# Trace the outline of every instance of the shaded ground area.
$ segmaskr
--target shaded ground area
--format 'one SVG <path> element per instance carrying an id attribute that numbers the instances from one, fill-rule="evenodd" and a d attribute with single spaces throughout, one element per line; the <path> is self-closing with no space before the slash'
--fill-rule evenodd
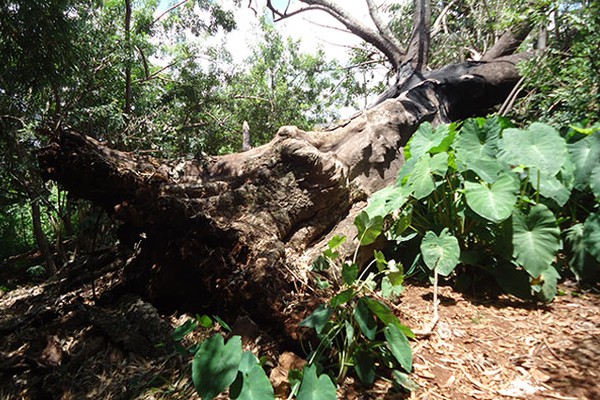
<path id="1" fill-rule="evenodd" d="M 192 354 L 177 351 L 171 332 L 190 318 L 186 315 L 162 316 L 152 305 L 125 291 L 121 283 L 121 272 L 126 261 L 116 253 L 108 251 L 93 260 L 81 261 L 64 269 L 57 278 L 38 285 L 29 285 L 0 295 L 0 399 L 182 399 L 197 398 L 192 387 L 189 364 Z M 576 287 L 563 285 L 560 289 L 565 293 L 549 306 L 538 307 L 504 296 L 484 302 L 469 299 L 447 287 L 441 287 L 440 321 L 431 336 L 413 342 L 415 370 L 411 377 L 422 387 L 410 395 L 392 394 L 386 382 L 378 381 L 372 389 L 362 389 L 352 384 L 351 378 L 340 390 L 340 398 L 483 399 L 598 399 L 600 393 L 600 295 L 578 292 Z M 267 358 L 272 378 L 286 365 L 298 361 L 282 344 L 270 338 L 267 327 L 258 327 L 245 316 L 231 323 L 234 333 L 243 335 L 246 347 Z M 431 317 L 431 287 L 409 286 L 396 309 L 402 321 L 419 330 Z M 188 347 L 203 339 L 209 332 L 196 331 L 181 344 Z"/>

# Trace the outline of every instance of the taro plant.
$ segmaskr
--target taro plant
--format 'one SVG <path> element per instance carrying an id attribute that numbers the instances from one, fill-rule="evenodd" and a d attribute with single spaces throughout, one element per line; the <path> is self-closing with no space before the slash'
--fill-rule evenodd
<path id="1" fill-rule="evenodd" d="M 192 364 L 192 379 L 197 392 L 202 399 L 213 399 L 222 392 L 229 388 L 229 398 L 234 399 L 275 399 L 274 390 L 258 358 L 249 351 L 243 351 L 241 337 L 233 336 L 225 343 L 223 336 L 219 332 L 203 342 L 194 357 Z"/>
<path id="2" fill-rule="evenodd" d="M 427 122 L 421 125 L 406 147 L 406 162 L 400 172 L 396 185 L 383 189 L 372 196 L 362 218 L 359 232 L 372 221 L 383 222 L 386 239 L 398 243 L 421 240 L 419 256 L 435 274 L 450 276 L 459 263 L 469 268 L 475 266 L 490 272 L 503 290 L 524 298 L 537 298 L 545 302 L 553 300 L 559 278 L 557 256 L 565 241 L 570 252 L 569 266 L 579 278 L 600 272 L 600 132 L 596 129 L 571 131 L 566 138 L 550 126 L 535 122 L 526 129 L 509 128 L 507 121 L 497 117 L 466 120 L 459 128 L 456 124 L 433 126 Z"/>
<path id="3" fill-rule="evenodd" d="M 259 359 L 251 352 L 242 350 L 241 336 L 233 336 L 225 343 L 223 336 L 217 333 L 202 343 L 195 354 L 192 364 L 192 378 L 196 390 L 202 399 L 212 399 L 229 388 L 229 398 L 244 400 L 258 399 L 263 400 L 275 399 L 274 390 Z M 336 387 L 327 375 L 317 373 L 317 366 L 313 364 L 307 364 L 299 374 L 295 371 L 290 372 L 290 382 L 294 383 L 292 394 L 296 394 L 296 400 L 309 400 L 314 399 L 335 400 L 337 396 Z"/>
<path id="4" fill-rule="evenodd" d="M 320 305 L 311 315 L 302 321 L 300 325 L 314 330 L 317 340 L 311 349 L 308 363 L 326 372 L 333 381 L 342 382 L 348 374 L 353 371 L 360 381 L 370 387 L 378 376 L 391 375 L 396 384 L 410 390 L 416 386 L 406 375 L 412 370 L 412 352 L 408 339 L 414 337 L 413 332 L 399 321 L 390 308 L 375 290 L 379 284 L 384 297 L 397 297 L 403 290 L 402 284 L 404 277 L 402 265 L 392 260 L 387 261 L 382 252 L 376 251 L 372 262 L 361 270 L 356 262 L 358 247 L 352 260 L 342 261 L 337 249 L 345 240 L 345 237 L 336 236 L 329 243 L 327 250 L 313 263 L 313 271 L 321 272 L 333 266 L 332 271 L 341 271 L 341 277 L 332 277 L 329 286 L 335 288 L 335 295 L 325 304 Z M 372 243 L 381 232 L 383 218 L 370 218 L 362 213 L 354 222 L 360 227 L 359 246 Z"/>

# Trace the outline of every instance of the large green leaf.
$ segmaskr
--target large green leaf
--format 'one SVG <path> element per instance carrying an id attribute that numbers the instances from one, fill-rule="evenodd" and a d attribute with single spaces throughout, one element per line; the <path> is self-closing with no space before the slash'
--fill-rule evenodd
<path id="1" fill-rule="evenodd" d="M 392 324 L 386 327 L 383 331 L 390 349 L 393 355 L 399 363 L 407 372 L 411 372 L 412 368 L 413 357 L 411 348 L 407 338 L 399 328 Z"/>
<path id="2" fill-rule="evenodd" d="M 566 187 L 562 183 L 562 182 L 555 177 L 544 174 L 540 174 L 539 189 L 541 195 L 547 198 L 554 200 L 558 205 L 562 207 L 566 204 L 570 197 L 571 191 Z M 531 182 L 535 186 L 537 178 L 537 174 L 533 173 L 531 177 L 532 181 Z"/>
<path id="3" fill-rule="evenodd" d="M 555 216 L 544 204 L 538 204 L 530 208 L 528 215 L 516 210 L 513 216 L 513 238 L 514 256 L 518 264 L 522 266 L 532 277 L 537 278 L 551 265 L 560 247 L 560 230 L 557 225 Z"/>
<path id="4" fill-rule="evenodd" d="M 499 158 L 511 165 L 522 165 L 531 168 L 537 168 L 544 174 L 550 176 L 554 176 L 559 172 L 567 157 L 567 148 L 566 143 L 557 130 L 550 126 L 542 123 L 534 123 L 526 130 L 511 128 L 504 130 L 500 145 Z"/>
<path id="5" fill-rule="evenodd" d="M 590 179 L 592 172 L 600 163 L 600 132 L 597 132 L 573 144 L 568 144 L 568 151 L 572 161 L 575 165 L 575 187 L 579 190 L 584 190 L 590 183 Z"/>
<path id="6" fill-rule="evenodd" d="M 600 212 L 596 212 L 589 215 L 584 224 L 583 229 L 583 241 L 586 251 L 590 254 L 600 263 Z"/>
<path id="7" fill-rule="evenodd" d="M 364 298 L 360 298 L 356 307 L 353 312 L 354 318 L 363 334 L 370 340 L 374 340 L 376 334 L 377 328 L 377 324 L 374 318 L 374 316 Z"/>
<path id="8" fill-rule="evenodd" d="M 317 376 L 317 367 L 314 365 L 305 366 L 301 385 L 296 398 L 298 400 L 337 400 L 337 394 L 336 387 L 328 376 L 324 374 L 318 377 Z"/>
<path id="9" fill-rule="evenodd" d="M 445 151 L 447 151 L 454 137 L 454 131 L 453 126 L 445 124 L 440 125 L 434 129 L 430 122 L 424 122 L 419 127 L 409 142 L 406 148 L 406 158 L 417 158 L 428 152 L 433 154 Z"/>
<path id="10" fill-rule="evenodd" d="M 351 300 L 355 297 L 355 293 L 353 288 L 350 288 L 336 295 L 330 300 L 330 304 L 332 308 L 336 308 L 343 304 L 344 304 Z"/>
<path id="11" fill-rule="evenodd" d="M 600 200 L 600 164 L 594 168 L 590 176 L 590 186 L 595 197 Z"/>
<path id="12" fill-rule="evenodd" d="M 358 351 L 354 356 L 354 367 L 358 377 L 363 384 L 370 386 L 373 384 L 376 376 L 375 365 L 375 360 L 373 356 L 370 352 L 364 351 Z"/>
<path id="13" fill-rule="evenodd" d="M 394 325 L 404 333 L 407 337 L 414 338 L 415 336 L 411 329 L 407 326 L 401 323 L 398 318 L 394 315 L 392 311 L 388 306 L 381 302 L 373 298 L 365 297 L 364 301 L 372 312 L 386 325 Z"/>
<path id="14" fill-rule="evenodd" d="M 192 377 L 195 388 L 202 399 L 211 399 L 215 397 L 233 383 L 236 378 L 242 355 L 241 337 L 237 336 L 233 336 L 225 345 L 223 337 L 219 334 L 215 335 L 203 342 L 194 357 L 192 364 Z"/>
<path id="15" fill-rule="evenodd" d="M 488 120 L 485 125 L 480 125 L 477 120 L 470 119 L 466 121 L 455 141 L 454 145 L 457 162 L 460 171 L 471 170 L 478 174 L 479 177 L 488 183 L 492 183 L 497 179 L 498 175 L 504 168 L 503 164 L 496 160 L 497 148 L 499 138 L 499 134 L 501 129 L 499 123 L 494 123 Z"/>
<path id="16" fill-rule="evenodd" d="M 457 238 L 450 233 L 447 228 L 444 228 L 438 237 L 433 231 L 428 231 L 425 235 L 421 243 L 420 250 L 426 265 L 432 270 L 437 270 L 438 273 L 444 276 L 448 276 L 458 264 L 460 257 L 460 248 Z"/>
<path id="17" fill-rule="evenodd" d="M 353 263 L 344 263 L 342 266 L 342 276 L 343 280 L 346 285 L 351 285 L 355 282 L 358 277 L 359 268 L 357 264 Z"/>
<path id="18" fill-rule="evenodd" d="M 361 245 L 367 245 L 373 243 L 379 236 L 382 232 L 383 226 L 383 218 L 381 215 L 377 215 L 371 219 L 369 216 L 364 210 L 356 217 L 354 222 L 358 230 L 358 234 L 359 240 Z"/>
<path id="19" fill-rule="evenodd" d="M 444 176 L 448 167 L 448 153 L 438 153 L 432 157 L 427 154 L 421 156 L 415 165 L 408 179 L 408 184 L 414 192 L 414 198 L 421 199 L 426 197 L 433 192 L 436 186 L 434 175 L 440 176 Z"/>
<path id="20" fill-rule="evenodd" d="M 275 399 L 274 390 L 264 370 L 260 364 L 258 359 L 251 352 L 245 351 L 242 356 L 237 377 L 230 389 L 230 398 L 241 400 L 266 400 Z"/>
<path id="21" fill-rule="evenodd" d="M 321 333 L 332 314 L 334 310 L 322 304 L 317 307 L 317 308 L 313 313 L 302 321 L 301 321 L 299 325 L 302 326 L 315 329 L 317 333 Z"/>
<path id="22" fill-rule="evenodd" d="M 376 192 L 369 198 L 369 202 L 365 210 L 369 217 L 373 218 L 377 216 L 385 217 L 392 211 L 401 208 L 407 201 L 412 191 L 409 186 L 389 186 Z"/>
<path id="23" fill-rule="evenodd" d="M 566 232 L 566 242 L 570 251 L 571 257 L 569 260 L 569 266 L 572 271 L 577 277 L 578 280 L 585 280 L 591 278 L 600 271 L 600 262 L 590 255 L 586 248 L 584 230 L 584 223 L 580 223 L 572 226 Z"/>
<path id="24" fill-rule="evenodd" d="M 516 194 L 518 187 L 517 181 L 511 176 L 505 173 L 500 176 L 495 182 L 490 185 L 483 183 L 478 183 L 467 181 L 465 183 L 465 191 L 466 201 L 469 206 L 475 213 L 488 220 L 495 223 L 499 223 L 510 217 L 517 199 Z"/>

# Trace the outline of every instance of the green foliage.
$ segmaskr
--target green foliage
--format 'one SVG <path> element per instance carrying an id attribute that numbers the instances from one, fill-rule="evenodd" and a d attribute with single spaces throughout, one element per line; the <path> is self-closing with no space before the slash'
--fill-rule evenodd
<path id="1" fill-rule="evenodd" d="M 230 398 L 247 400 L 254 399 L 274 399 L 273 389 L 258 359 L 251 353 L 242 351 L 241 337 L 235 335 L 225 343 L 223 337 L 217 333 L 202 343 L 195 355 L 192 364 L 192 376 L 195 388 L 202 399 L 211 399 L 230 387 Z"/>
<path id="2" fill-rule="evenodd" d="M 297 396 L 297 400 L 313 400 L 322 399 L 333 400 L 337 399 L 337 394 L 336 387 L 327 375 L 323 375 L 317 376 L 317 367 L 314 365 L 306 365 L 303 370 L 303 378 Z"/>
<path id="3" fill-rule="evenodd" d="M 433 128 L 427 123 L 422 124 L 409 143 L 410 157 L 400 172 L 397 185 L 374 194 L 357 225 L 360 234 L 372 219 L 383 226 L 387 238 L 399 243 L 422 238 L 419 255 L 430 269 L 446 276 L 450 275 L 458 263 L 487 270 L 506 291 L 527 298 L 534 296 L 544 301 L 551 301 L 555 294 L 558 277 L 556 258 L 564 240 L 570 253 L 570 268 L 579 278 L 592 276 L 598 272 L 598 246 L 600 242 L 598 218 L 599 199 L 594 190 L 595 184 L 593 171 L 600 166 L 600 131 L 589 131 L 582 135 L 569 135 L 568 141 L 550 126 L 540 123 L 531 124 L 527 129 L 505 128 L 506 122 L 497 117 L 466 120 L 458 132 L 451 126 Z"/>
<path id="4" fill-rule="evenodd" d="M 336 376 L 338 382 L 342 381 L 352 369 L 363 384 L 372 385 L 377 375 L 385 371 L 391 372 L 401 369 L 409 373 L 412 368 L 412 352 L 407 338 L 415 337 L 411 330 L 401 323 L 384 301 L 380 300 L 375 291 L 379 285 L 383 296 L 387 298 L 395 298 L 403 291 L 403 267 L 392 260 L 386 260 L 382 252 L 375 251 L 373 261 L 361 271 L 355 261 L 340 262 L 336 249 L 345 241 L 335 236 L 329 243 L 328 248 L 314 271 L 318 273 L 331 268 L 333 276 L 341 269 L 341 278 L 333 279 L 330 286 L 335 288 L 334 294 L 327 304 L 322 304 L 299 325 L 315 330 L 318 341 L 317 345 L 311 348 L 309 366 L 321 366 L 331 377 Z M 372 243 L 370 237 L 380 235 L 382 230 L 381 221 L 369 221 L 365 212 L 357 217 L 355 222 L 359 228 L 359 246 Z M 329 377 L 323 377 L 323 385 L 330 386 Z"/>
<path id="5" fill-rule="evenodd" d="M 192 376 L 195 388 L 201 397 L 211 399 L 215 397 L 233 383 L 237 375 L 242 356 L 241 338 L 238 336 L 231 338 L 226 345 L 221 334 L 216 334 L 203 343 L 196 354 L 192 363 Z"/>
<path id="6" fill-rule="evenodd" d="M 258 400 L 275 399 L 274 391 L 270 381 L 256 356 L 247 350 L 242 355 L 238 373 L 236 379 L 231 386 L 230 395 L 230 399 L 251 400 Z"/>
<path id="7" fill-rule="evenodd" d="M 444 276 L 450 275 L 459 262 L 460 254 L 460 248 L 457 238 L 449 233 L 448 228 L 444 228 L 439 236 L 430 231 L 426 232 L 420 247 L 424 262 L 432 270 L 437 270 L 438 273 Z"/>
<path id="8" fill-rule="evenodd" d="M 600 4 L 596 1 L 563 0 L 549 3 L 552 21 L 548 30 L 548 48 L 533 59 L 520 64 L 521 72 L 525 78 L 524 88 L 527 95 L 518 102 L 513 113 L 514 117 L 521 120 L 538 120 L 557 126 L 565 126 L 574 121 L 581 121 L 585 124 L 591 120 L 595 120 L 600 113 L 600 54 L 598 50 L 598 33 L 600 29 Z"/>

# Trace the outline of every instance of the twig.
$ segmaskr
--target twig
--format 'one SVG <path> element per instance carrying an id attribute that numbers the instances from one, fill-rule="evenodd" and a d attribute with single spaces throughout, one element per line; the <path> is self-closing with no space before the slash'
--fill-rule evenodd
<path id="1" fill-rule="evenodd" d="M 427 337 L 431 335 L 433 331 L 439 320 L 438 307 L 438 274 L 437 267 L 434 271 L 434 285 L 433 302 L 434 304 L 433 317 L 429 324 L 426 325 L 422 330 L 414 331 L 415 335 L 421 337 Z"/>
<path id="2" fill-rule="evenodd" d="M 178 3 L 170 7 L 153 20 L 150 25 L 151 26 L 153 25 L 161 19 L 167 14 L 171 12 L 173 10 L 179 7 L 187 2 L 189 0 L 183 0 Z"/>
<path id="3" fill-rule="evenodd" d="M 525 79 L 524 75 L 515 85 L 510 93 L 502 105 L 498 113 L 502 116 L 505 116 L 512 108 L 517 97 L 517 95 L 520 90 Z"/>

